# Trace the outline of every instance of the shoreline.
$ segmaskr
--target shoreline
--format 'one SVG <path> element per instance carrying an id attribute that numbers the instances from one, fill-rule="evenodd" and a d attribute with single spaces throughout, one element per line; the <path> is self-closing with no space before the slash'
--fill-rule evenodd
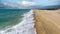
<path id="1" fill-rule="evenodd" d="M 59 24 L 60 20 L 59 22 L 60 18 L 60 10 L 34 10 L 34 13 L 36 14 L 34 14 L 35 26 L 37 34 L 60 34 L 60 22 Z"/>
<path id="2" fill-rule="evenodd" d="M 33 13 L 34 15 L 33 10 L 30 10 L 30 11 L 22 15 L 25 17 L 23 17 L 23 21 L 22 21 L 18 24 L 12 27 L 5 30 L 0 31 L 0 34 L 36 34 L 36 32 L 34 26 L 34 20 Z"/>

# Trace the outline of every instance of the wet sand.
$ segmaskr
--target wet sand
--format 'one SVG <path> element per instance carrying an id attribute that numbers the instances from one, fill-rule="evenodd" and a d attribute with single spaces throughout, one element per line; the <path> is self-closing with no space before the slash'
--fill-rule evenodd
<path id="1" fill-rule="evenodd" d="M 36 30 L 37 34 L 60 34 L 60 9 L 58 10 L 34 10 L 34 17 Z"/>

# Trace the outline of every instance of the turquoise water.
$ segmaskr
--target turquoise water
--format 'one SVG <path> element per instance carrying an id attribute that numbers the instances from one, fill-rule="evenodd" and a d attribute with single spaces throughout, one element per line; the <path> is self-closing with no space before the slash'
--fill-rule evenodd
<path id="1" fill-rule="evenodd" d="M 30 11 L 30 9 L 0 9 L 0 29 L 4 29 L 11 26 L 15 25 L 22 21 L 23 16 L 21 16 L 25 13 Z"/>

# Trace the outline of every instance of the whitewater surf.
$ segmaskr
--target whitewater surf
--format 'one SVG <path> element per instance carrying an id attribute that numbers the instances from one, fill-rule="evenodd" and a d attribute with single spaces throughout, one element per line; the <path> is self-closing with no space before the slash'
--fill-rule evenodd
<path id="1" fill-rule="evenodd" d="M 31 10 L 28 12 L 23 14 L 23 16 L 24 16 L 22 21 L 18 24 L 14 26 L 12 26 L 12 27 L 2 31 L 0 31 L 0 34 L 36 34 L 36 31 L 34 27 L 34 22 L 33 13 L 34 15 L 33 10 Z"/>

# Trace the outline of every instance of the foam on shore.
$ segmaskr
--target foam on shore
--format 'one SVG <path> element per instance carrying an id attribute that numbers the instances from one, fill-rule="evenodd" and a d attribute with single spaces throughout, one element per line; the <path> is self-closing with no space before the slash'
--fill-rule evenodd
<path id="1" fill-rule="evenodd" d="M 7 30 L 0 31 L 0 34 L 36 34 L 36 31 L 34 27 L 34 22 L 33 18 L 34 20 L 33 13 L 34 15 L 33 10 L 30 10 L 30 11 L 26 13 L 23 15 L 24 17 L 22 21 L 23 22 L 21 22 L 18 24 L 12 27 L 7 29 Z"/>

